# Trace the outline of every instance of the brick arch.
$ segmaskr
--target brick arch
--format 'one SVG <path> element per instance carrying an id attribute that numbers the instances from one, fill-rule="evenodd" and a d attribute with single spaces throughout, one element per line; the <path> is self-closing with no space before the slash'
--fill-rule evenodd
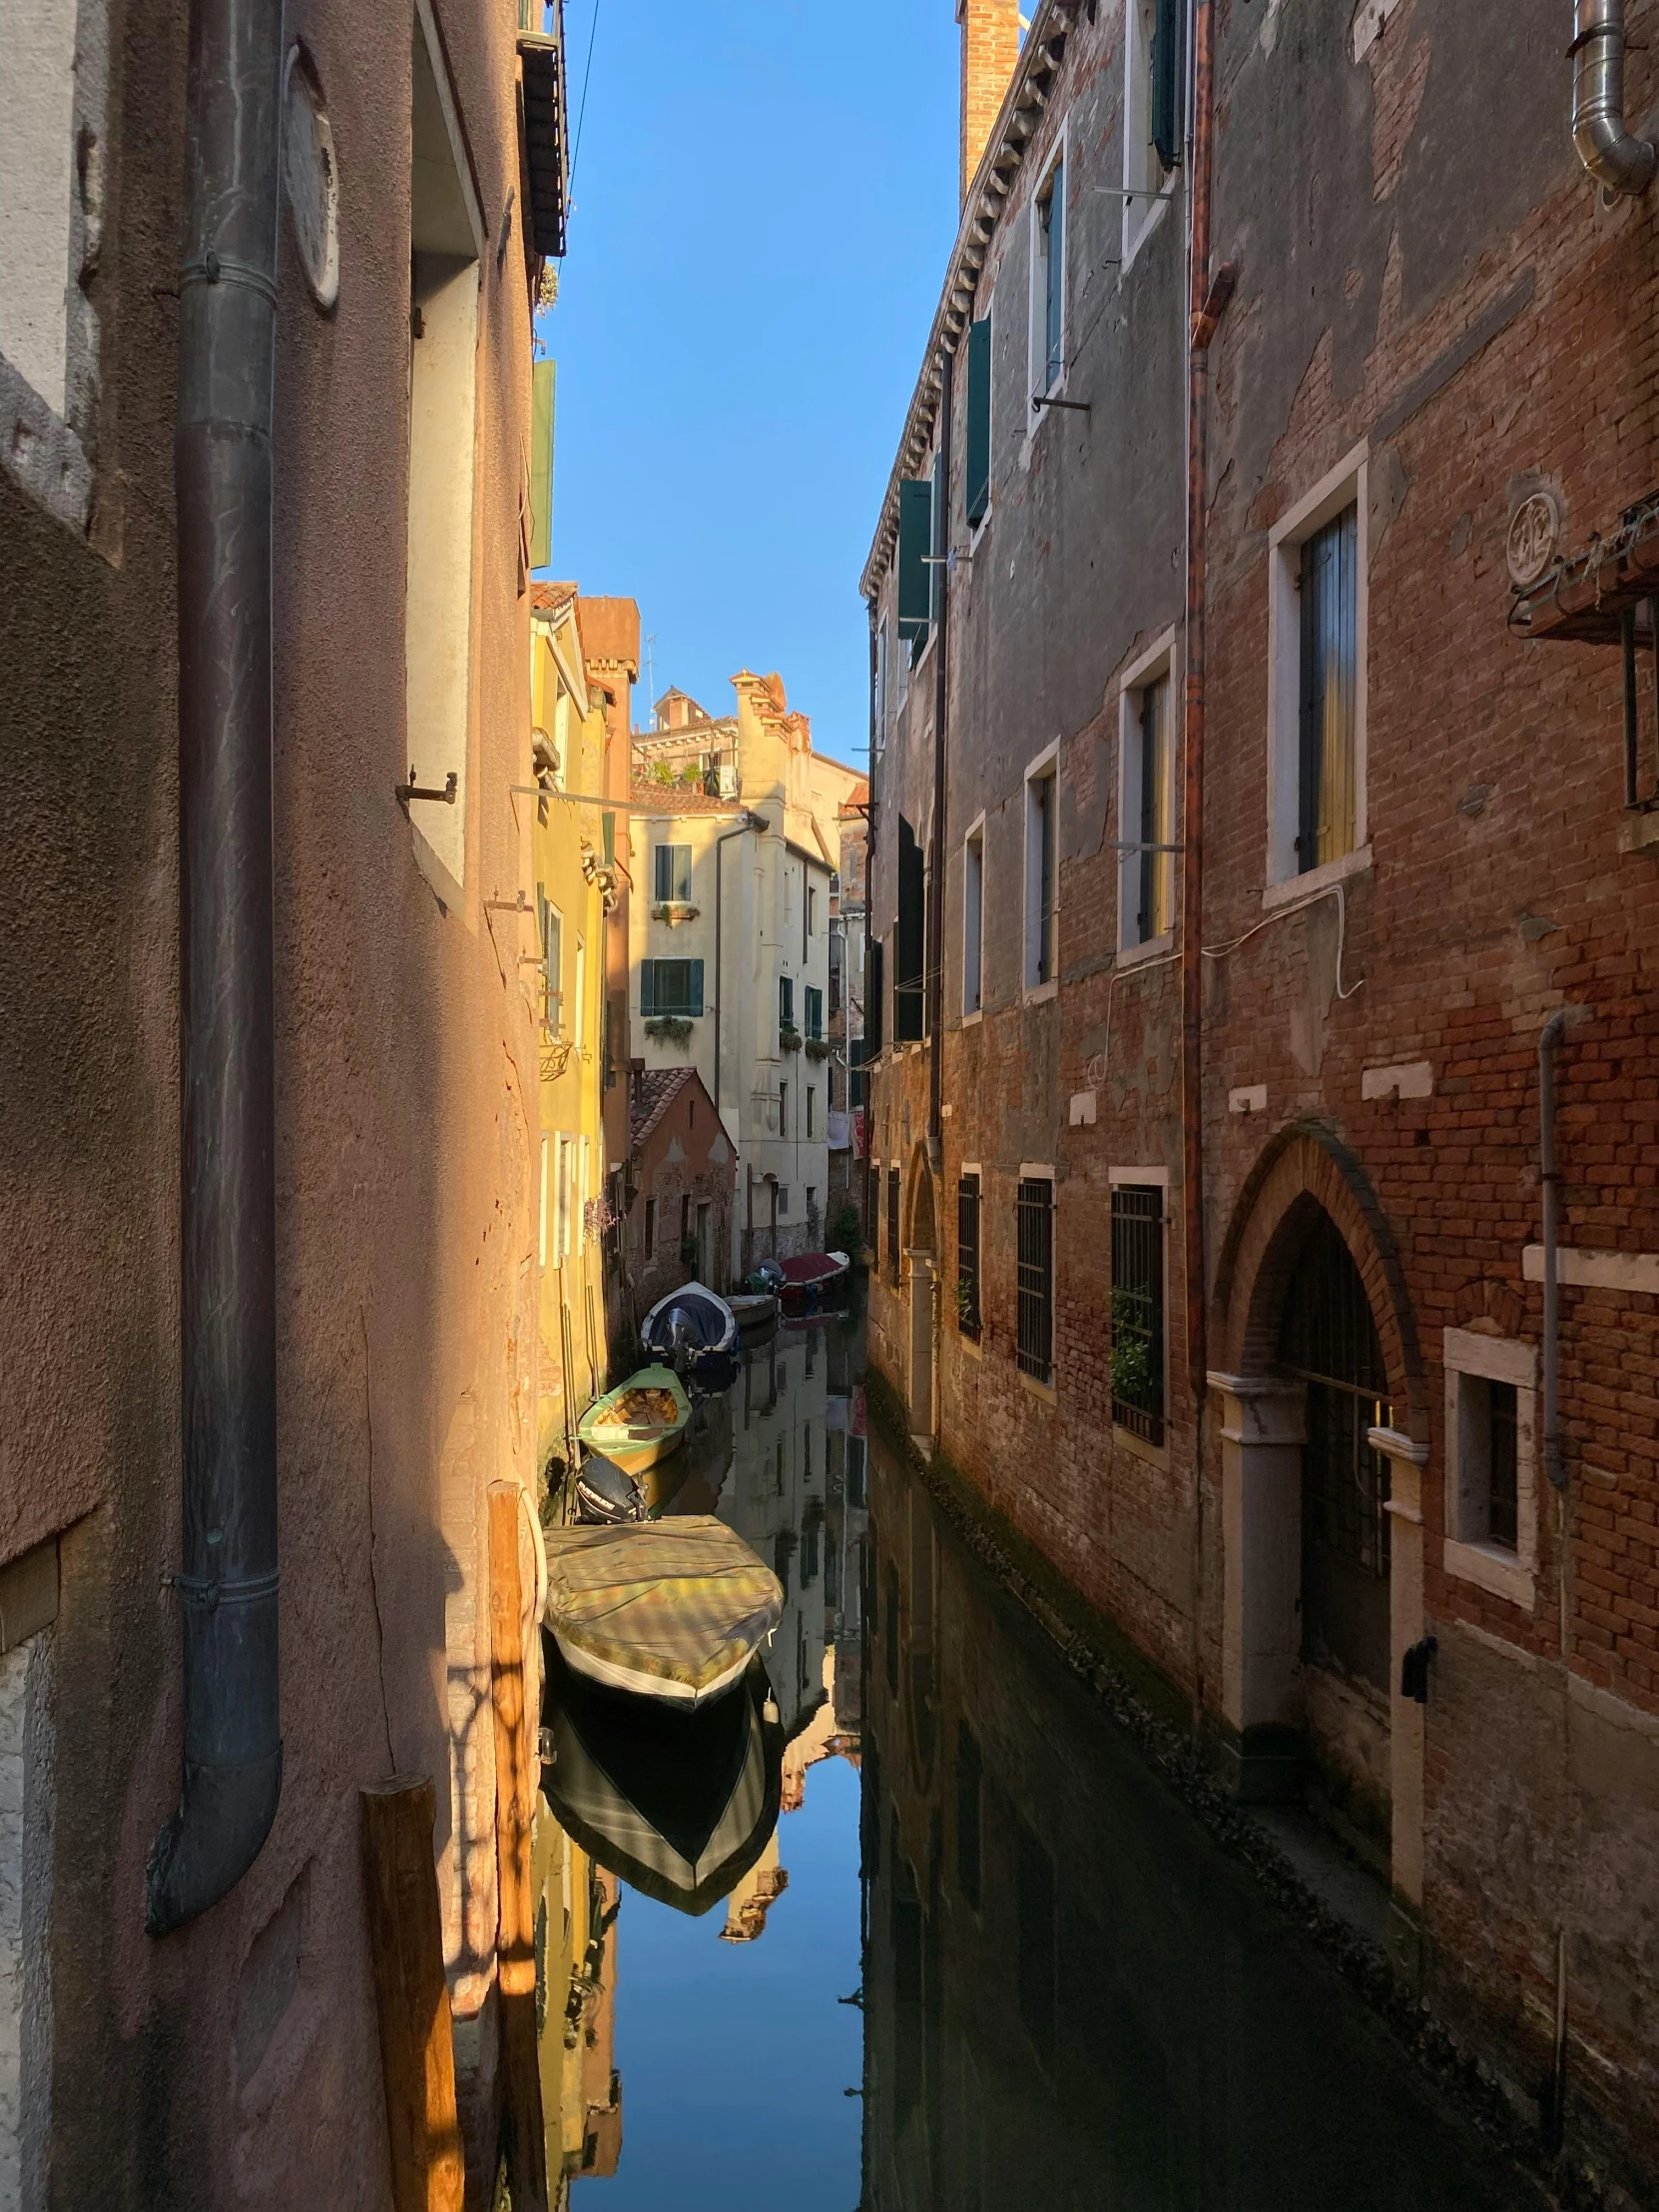
<path id="1" fill-rule="evenodd" d="M 1333 1220 L 1358 1266 L 1378 1329 L 1395 1421 L 1419 1442 L 1428 1439 L 1426 1384 L 1416 1326 L 1393 1233 L 1358 1158 L 1325 1124 L 1307 1121 L 1288 1126 L 1269 1142 L 1240 1195 L 1222 1254 L 1212 1314 L 1212 1338 L 1227 1372 L 1240 1375 L 1270 1375 L 1276 1367 L 1281 1315 L 1301 1250 L 1319 1208 Z"/>
<path id="2" fill-rule="evenodd" d="M 1528 1315 L 1525 1300 L 1508 1284 L 1490 1277 L 1475 1277 L 1466 1282 L 1455 1294 L 1452 1307 L 1453 1325 L 1466 1329 L 1481 1322 L 1491 1323 L 1504 1337 L 1519 1339 L 1527 1334 Z"/>
<path id="3" fill-rule="evenodd" d="M 913 1147 L 903 1219 L 905 1227 L 904 1249 L 930 1252 L 936 1259 L 940 1256 L 934 1186 L 925 1145 L 918 1143 Z"/>

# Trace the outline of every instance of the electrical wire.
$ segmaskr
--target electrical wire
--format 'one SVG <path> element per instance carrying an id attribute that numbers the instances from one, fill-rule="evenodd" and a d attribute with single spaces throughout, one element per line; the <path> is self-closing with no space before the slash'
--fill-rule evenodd
<path id="1" fill-rule="evenodd" d="M 594 0 L 593 14 L 590 24 L 590 35 L 586 59 L 577 126 L 573 148 L 567 190 L 573 189 L 580 152 L 601 0 Z"/>
<path id="2" fill-rule="evenodd" d="M 1337 997 L 1341 1000 L 1351 998 L 1363 987 L 1366 978 L 1362 977 L 1346 990 L 1342 982 L 1346 943 L 1346 885 L 1338 883 L 1329 885 L 1305 898 L 1279 908 L 1236 938 L 1224 944 L 1203 947 L 1203 957 L 1213 959 L 1225 958 L 1273 923 L 1290 915 L 1307 911 L 1327 897 L 1335 896 L 1339 905 L 1339 929 L 1336 980 Z"/>

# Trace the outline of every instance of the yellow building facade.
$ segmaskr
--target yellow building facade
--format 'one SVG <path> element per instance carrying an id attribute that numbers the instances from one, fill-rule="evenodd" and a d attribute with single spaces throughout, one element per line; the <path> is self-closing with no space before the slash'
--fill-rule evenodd
<path id="1" fill-rule="evenodd" d="M 540 1160 L 538 1242 L 540 1263 L 539 1465 L 545 1475 L 551 1460 L 573 1461 L 577 1421 L 605 1386 L 609 1362 L 603 1275 L 606 1169 L 603 1111 L 605 1076 L 605 922 L 617 890 L 616 810 L 603 805 L 607 729 L 604 696 L 588 682 L 582 644 L 579 597 L 573 586 L 537 584 L 531 623 L 531 711 L 537 795 L 525 795 L 536 819 L 533 835 L 537 950 L 529 956 L 540 1038 Z"/>

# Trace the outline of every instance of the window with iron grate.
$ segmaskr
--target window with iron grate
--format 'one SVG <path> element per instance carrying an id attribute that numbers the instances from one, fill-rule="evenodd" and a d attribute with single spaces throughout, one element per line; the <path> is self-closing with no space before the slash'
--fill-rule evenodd
<path id="1" fill-rule="evenodd" d="M 958 1184 L 957 1229 L 957 1314 L 960 1333 L 974 1341 L 978 1340 L 981 1330 L 980 1287 L 980 1177 L 976 1172 L 961 1175 Z"/>
<path id="2" fill-rule="evenodd" d="M 1017 1190 L 1017 1363 L 1020 1371 L 1043 1384 L 1051 1383 L 1053 1372 L 1053 1179 L 1044 1176 L 1021 1178 Z"/>
<path id="3" fill-rule="evenodd" d="M 1163 1192 L 1159 1187 L 1119 1184 L 1112 1189 L 1112 1238 L 1111 1347 L 1112 1418 L 1116 1425 L 1156 1446 L 1165 1442 L 1165 1248 Z"/>

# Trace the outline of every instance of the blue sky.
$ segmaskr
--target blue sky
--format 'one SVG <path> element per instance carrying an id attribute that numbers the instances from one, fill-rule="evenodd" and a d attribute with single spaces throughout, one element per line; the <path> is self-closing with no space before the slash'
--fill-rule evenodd
<path id="1" fill-rule="evenodd" d="M 552 570 L 591 592 L 636 597 L 652 647 L 657 695 L 676 683 L 717 714 L 731 709 L 730 676 L 742 666 L 783 673 L 792 705 L 813 716 L 815 745 L 862 766 L 867 733 L 867 628 L 857 586 L 957 220 L 958 37 L 951 0 L 883 0 L 854 9 L 784 0 L 567 0 L 566 23 L 573 122 L 598 11 L 559 302 L 538 329 L 558 368 Z M 650 709 L 643 666 L 636 719 Z"/>

